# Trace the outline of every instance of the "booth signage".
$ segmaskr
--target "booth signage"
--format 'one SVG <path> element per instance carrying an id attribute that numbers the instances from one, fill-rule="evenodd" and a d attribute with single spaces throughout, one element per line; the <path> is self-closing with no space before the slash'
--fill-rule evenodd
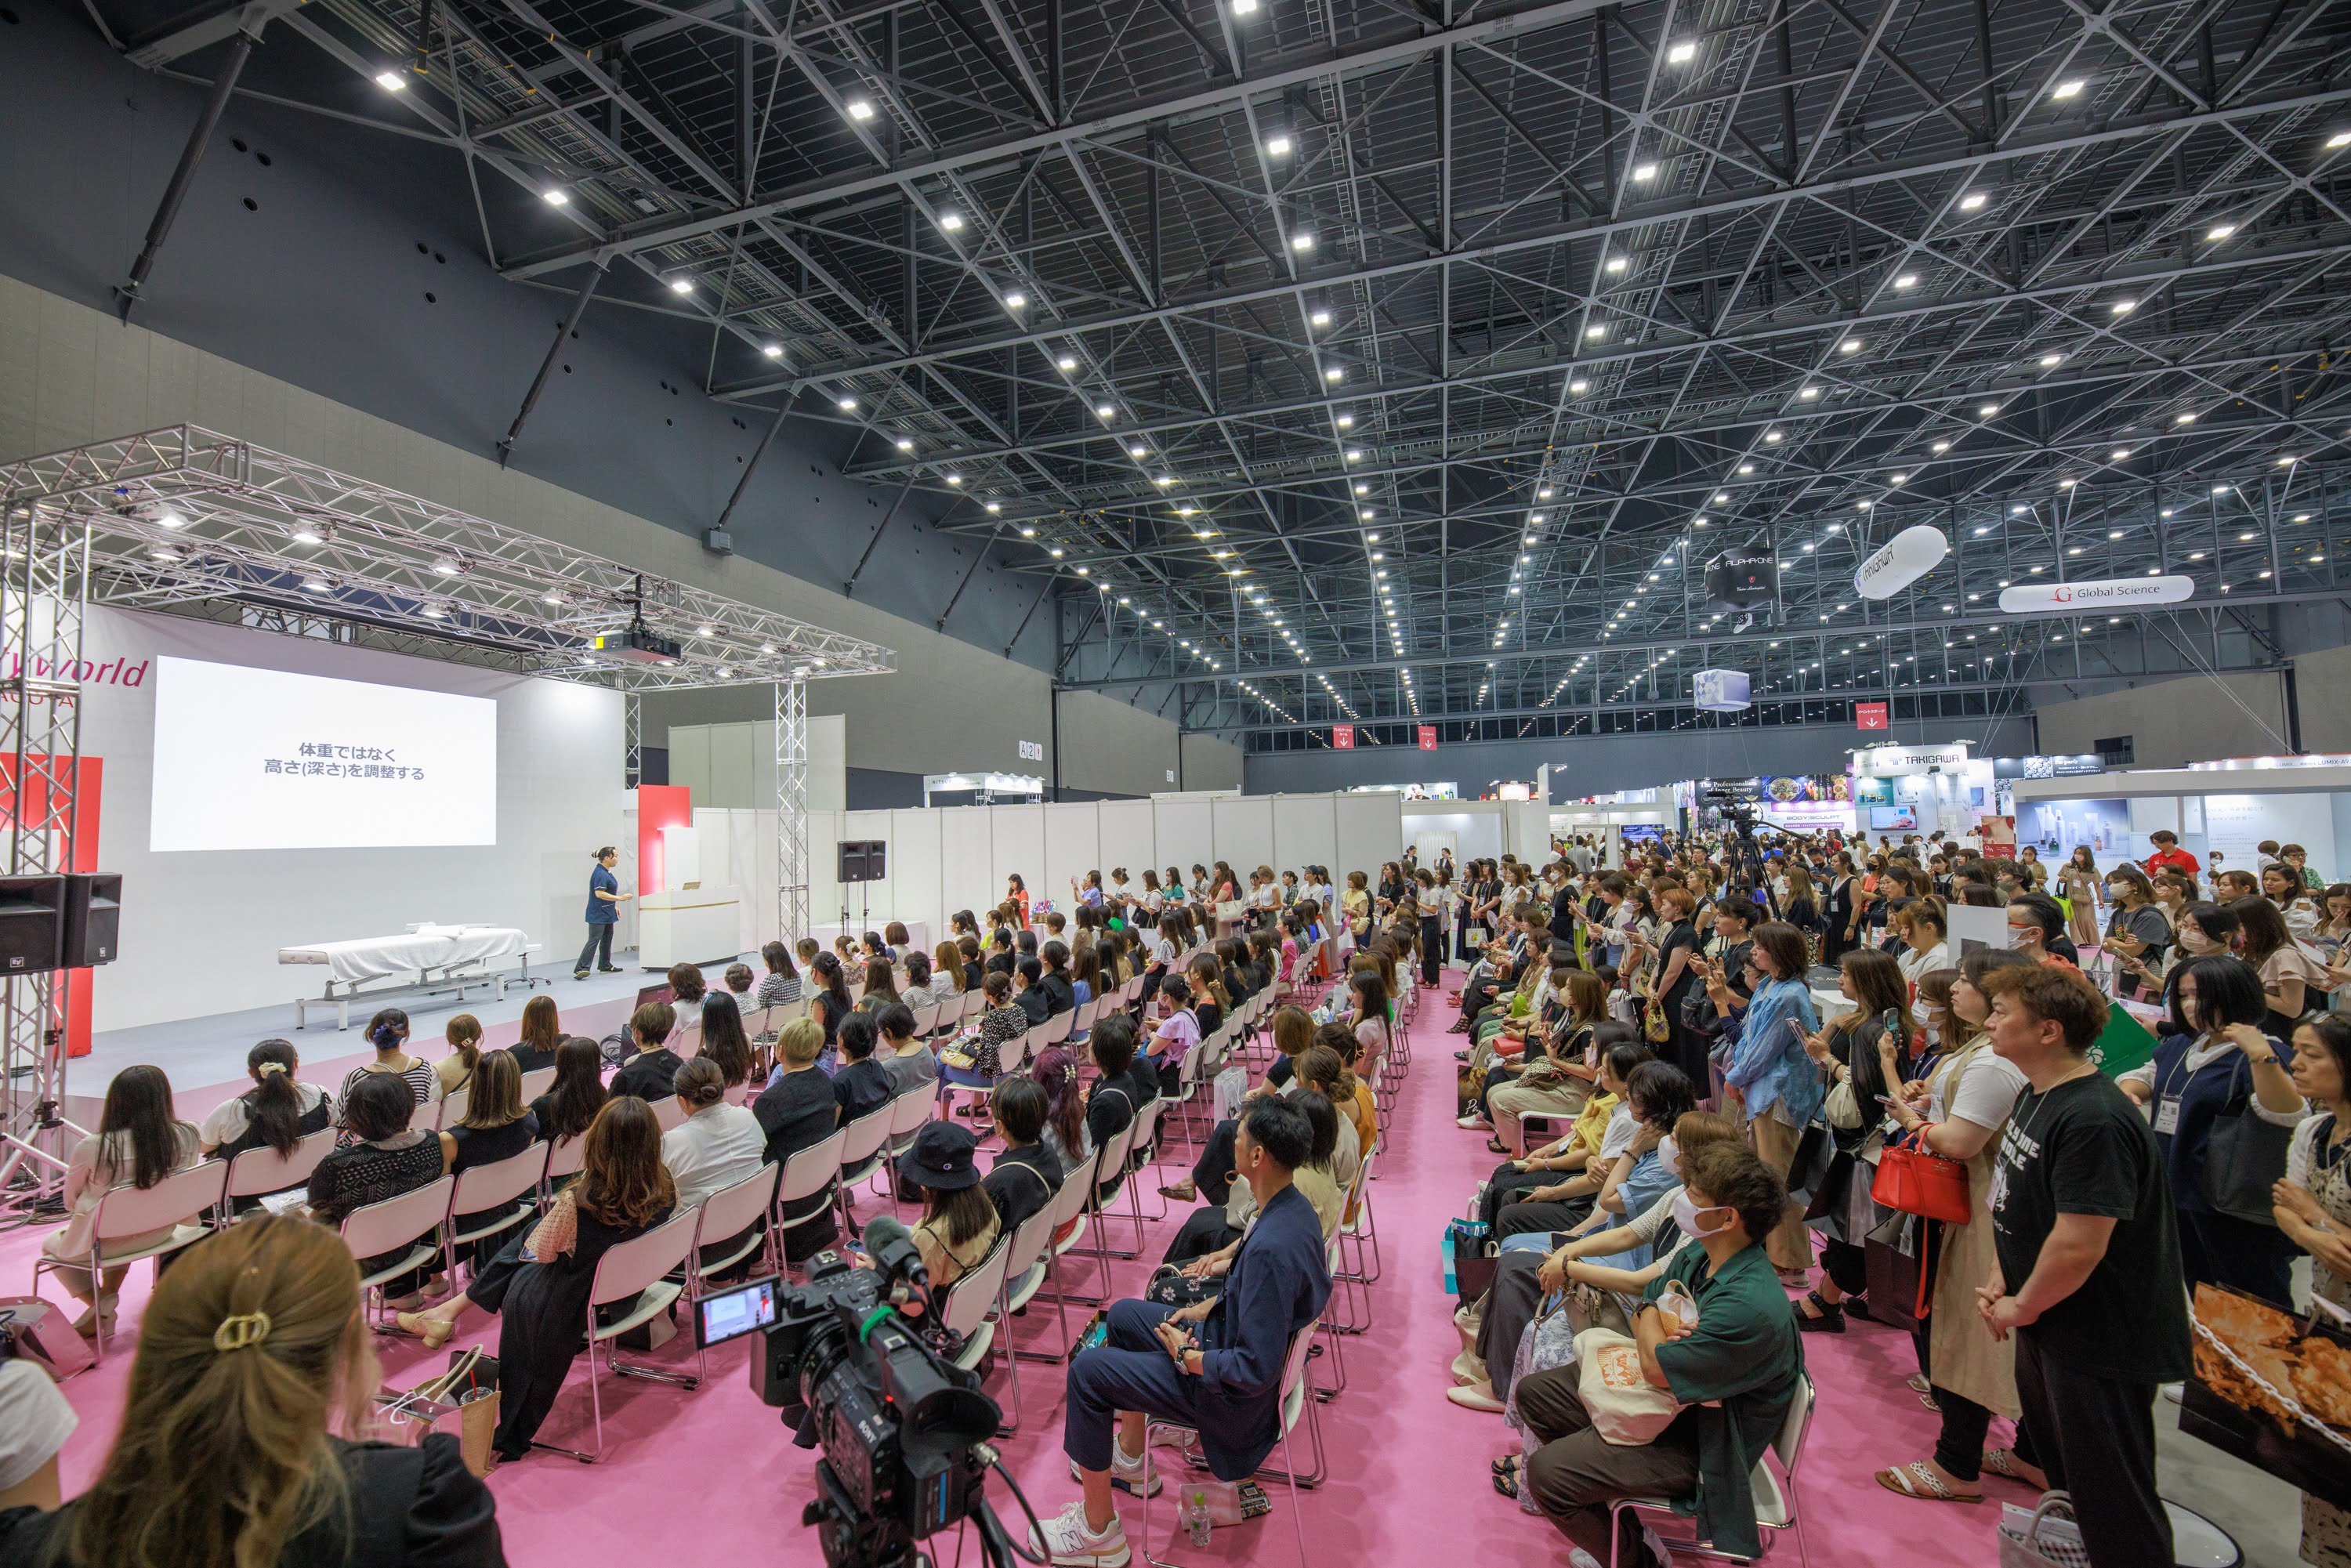
<path id="1" fill-rule="evenodd" d="M 1354 743 L 1354 727 L 1350 725 L 1332 727 L 1332 746 L 1337 749 L 1353 749 Z"/>
<path id="2" fill-rule="evenodd" d="M 1855 753 L 1855 768 L 1879 777 L 1917 772 L 1929 768 L 1956 768 L 1969 761 L 1969 746 L 1964 741 L 1942 746 L 1900 747 L 1880 747 Z"/>
<path id="3" fill-rule="evenodd" d="M 1861 730 L 1884 730 L 1889 727 L 1888 705 L 1883 702 L 1874 703 L 1855 703 L 1855 728 Z"/>
<path id="4" fill-rule="evenodd" d="M 2175 574 L 2137 578 L 2039 584 L 2015 584 L 2001 591 L 2000 609 L 2006 613 L 2073 612 L 2150 607 L 2184 601 L 2194 595 L 2194 580 Z"/>
<path id="5" fill-rule="evenodd" d="M 1424 725 L 1417 727 L 1417 745 L 1419 749 L 1426 751 L 1433 751 L 1437 748 L 1437 734 L 1436 727 Z"/>

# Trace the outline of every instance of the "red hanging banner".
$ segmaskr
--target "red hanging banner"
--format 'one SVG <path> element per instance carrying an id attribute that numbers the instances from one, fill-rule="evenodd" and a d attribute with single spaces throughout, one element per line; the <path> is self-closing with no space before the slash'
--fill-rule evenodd
<path id="1" fill-rule="evenodd" d="M 1857 730 L 1885 730 L 1888 728 L 1888 705 L 1883 702 L 1874 703 L 1856 703 L 1855 706 L 1855 727 Z"/>
<path id="2" fill-rule="evenodd" d="M 1333 747 L 1339 749 L 1353 749 L 1354 742 L 1354 727 L 1351 725 L 1332 726 L 1332 743 Z"/>
<path id="3" fill-rule="evenodd" d="M 1425 751 L 1434 751 L 1437 747 L 1437 728 L 1433 726 L 1420 726 L 1417 730 L 1418 748 Z"/>

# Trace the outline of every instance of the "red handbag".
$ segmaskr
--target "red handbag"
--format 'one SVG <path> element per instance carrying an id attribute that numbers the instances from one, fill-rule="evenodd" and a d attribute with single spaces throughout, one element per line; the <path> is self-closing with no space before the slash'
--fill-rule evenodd
<path id="1" fill-rule="evenodd" d="M 1882 1148 L 1871 1188 L 1871 1198 L 1879 1206 L 1954 1225 L 1964 1225 L 1970 1220 L 1969 1172 L 1964 1163 L 1934 1154 L 1923 1147 L 1924 1125 L 1917 1133 L 1888 1140 Z"/>

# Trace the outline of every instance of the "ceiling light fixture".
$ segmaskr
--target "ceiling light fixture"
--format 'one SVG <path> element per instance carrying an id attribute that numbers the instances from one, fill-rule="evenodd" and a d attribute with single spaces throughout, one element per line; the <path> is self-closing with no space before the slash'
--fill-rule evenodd
<path id="1" fill-rule="evenodd" d="M 851 99 L 846 104 L 846 110 L 852 120 L 860 122 L 869 121 L 874 118 L 875 110 L 870 99 L 859 98 Z"/>

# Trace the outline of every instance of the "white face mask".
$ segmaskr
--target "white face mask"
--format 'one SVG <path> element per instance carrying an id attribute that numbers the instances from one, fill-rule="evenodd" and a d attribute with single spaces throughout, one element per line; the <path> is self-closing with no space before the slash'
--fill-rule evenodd
<path id="1" fill-rule="evenodd" d="M 1678 1147 L 1675 1139 L 1671 1134 L 1666 1134 L 1659 1142 L 1657 1152 L 1660 1167 L 1668 1176 L 1679 1177 L 1681 1174 Z"/>
<path id="2" fill-rule="evenodd" d="M 1671 1204 L 1671 1214 L 1676 1225 L 1687 1238 L 1697 1240 L 1727 1230 L 1735 1220 L 1735 1217 L 1727 1218 L 1719 1223 L 1709 1227 L 1699 1225 L 1698 1218 L 1702 1211 L 1686 1191 L 1676 1193 Z"/>
<path id="3" fill-rule="evenodd" d="M 2134 890 L 2133 884 L 2121 882 L 2110 882 L 2105 884 L 2106 892 L 2110 898 L 2117 901 L 2130 894 Z"/>

